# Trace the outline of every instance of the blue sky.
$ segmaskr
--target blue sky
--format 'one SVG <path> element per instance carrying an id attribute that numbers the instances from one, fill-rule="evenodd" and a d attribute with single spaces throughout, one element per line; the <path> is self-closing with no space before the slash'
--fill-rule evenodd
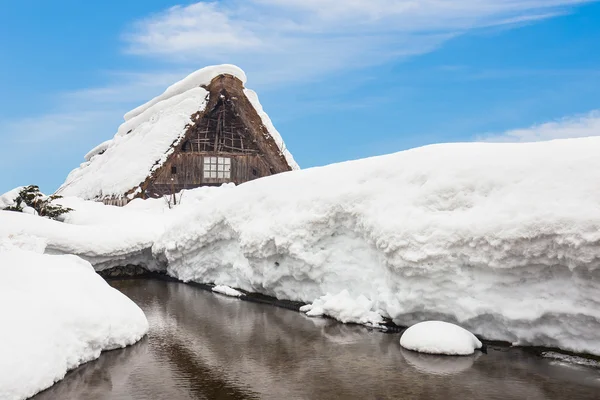
<path id="1" fill-rule="evenodd" d="M 46 193 L 55 190 L 88 150 L 115 134 L 125 112 L 161 93 L 167 86 L 196 69 L 216 63 L 236 63 L 247 71 L 249 80 L 247 86 L 257 91 L 265 108 L 302 168 L 393 152 L 430 143 L 479 140 L 526 141 L 600 134 L 600 2 L 565 0 L 346 0 L 229 0 L 210 2 L 147 0 L 143 2 L 98 2 L 29 0 L 3 3 L 0 15 L 0 173 L 0 194 L 18 185 L 38 183 Z"/>

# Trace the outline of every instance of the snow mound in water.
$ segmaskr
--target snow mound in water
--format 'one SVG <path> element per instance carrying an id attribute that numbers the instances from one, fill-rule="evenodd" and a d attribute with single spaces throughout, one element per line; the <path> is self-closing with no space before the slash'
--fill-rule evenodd
<path id="1" fill-rule="evenodd" d="M 400 340 L 400 345 L 406 349 L 422 353 L 442 355 L 468 355 L 473 354 L 475 349 L 481 348 L 482 344 L 472 333 L 461 327 L 450 323 L 439 321 L 426 321 L 414 325 L 408 328 L 403 334 Z"/>
<path id="2" fill-rule="evenodd" d="M 233 297 L 240 297 L 244 295 L 243 293 L 228 286 L 222 285 L 217 285 L 212 288 L 212 291 L 218 293 L 228 296 Z"/>
<path id="3" fill-rule="evenodd" d="M 43 250 L 43 243 L 36 243 L 36 238 L 23 236 L 15 241 L 5 238 L 0 240 L 0 314 L 2 318 L 0 333 L 0 400 L 18 400 L 27 398 L 48 387 L 64 377 L 67 371 L 99 357 L 102 351 L 124 347 L 140 340 L 148 331 L 148 323 L 144 314 L 138 306 L 118 291 L 112 288 L 96 273 L 88 262 L 72 255 L 60 256 L 43 255 L 35 252 Z"/>
<path id="4" fill-rule="evenodd" d="M 376 312 L 372 311 L 373 305 L 372 301 L 362 295 L 357 298 L 353 298 L 347 290 L 343 290 L 339 294 L 335 295 L 327 294 L 315 300 L 312 304 L 301 307 L 300 311 L 311 317 L 322 316 L 329 316 L 344 323 L 353 323 L 367 325 L 380 325 L 383 321 L 381 316 Z"/>

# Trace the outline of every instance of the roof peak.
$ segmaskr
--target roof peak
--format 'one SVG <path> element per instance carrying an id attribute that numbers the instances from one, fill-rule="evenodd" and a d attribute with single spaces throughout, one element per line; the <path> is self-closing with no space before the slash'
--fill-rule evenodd
<path id="1" fill-rule="evenodd" d="M 239 79 L 244 86 L 247 81 L 246 73 L 240 68 L 232 64 L 224 64 L 220 65 L 208 66 L 197 70 L 181 80 L 170 86 L 160 95 L 154 98 L 148 102 L 130 111 L 124 115 L 125 122 L 141 114 L 154 105 L 158 103 L 183 93 L 194 88 L 209 85 L 217 77 L 223 75 L 229 75 Z"/>

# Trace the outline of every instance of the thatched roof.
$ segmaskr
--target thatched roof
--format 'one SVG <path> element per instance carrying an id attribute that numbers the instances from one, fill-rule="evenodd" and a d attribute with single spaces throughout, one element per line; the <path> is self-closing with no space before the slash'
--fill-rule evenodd
<path id="1" fill-rule="evenodd" d="M 239 95 L 245 97 L 244 101 L 255 110 L 253 124 L 259 125 L 260 131 L 267 146 L 276 147 L 279 159 L 272 162 L 286 165 L 286 169 L 298 169 L 298 166 L 287 149 L 281 137 L 262 108 L 255 92 L 245 88 L 246 76 L 242 70 L 232 65 L 220 65 L 201 69 L 171 86 L 161 95 L 126 114 L 125 120 L 112 140 L 103 143 L 95 148 L 86 155 L 86 162 L 71 172 L 57 193 L 66 196 L 75 196 L 87 199 L 120 198 L 125 196 L 132 198 L 139 194 L 140 186 L 165 163 L 201 115 L 215 100 L 216 87 L 227 86 Z M 230 79 L 215 79 L 226 76 Z"/>

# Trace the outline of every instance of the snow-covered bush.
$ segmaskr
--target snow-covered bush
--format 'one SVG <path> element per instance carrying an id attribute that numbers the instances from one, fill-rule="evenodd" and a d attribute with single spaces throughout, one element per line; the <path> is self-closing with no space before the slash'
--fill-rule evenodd
<path id="1" fill-rule="evenodd" d="M 52 219 L 58 220 L 60 216 L 74 210 L 73 209 L 56 204 L 52 204 L 53 201 L 62 198 L 62 196 L 55 195 L 47 196 L 40 192 L 38 186 L 34 185 L 30 185 L 21 189 L 11 205 L 4 208 L 4 210 L 11 211 L 34 213 L 34 214 Z"/>

